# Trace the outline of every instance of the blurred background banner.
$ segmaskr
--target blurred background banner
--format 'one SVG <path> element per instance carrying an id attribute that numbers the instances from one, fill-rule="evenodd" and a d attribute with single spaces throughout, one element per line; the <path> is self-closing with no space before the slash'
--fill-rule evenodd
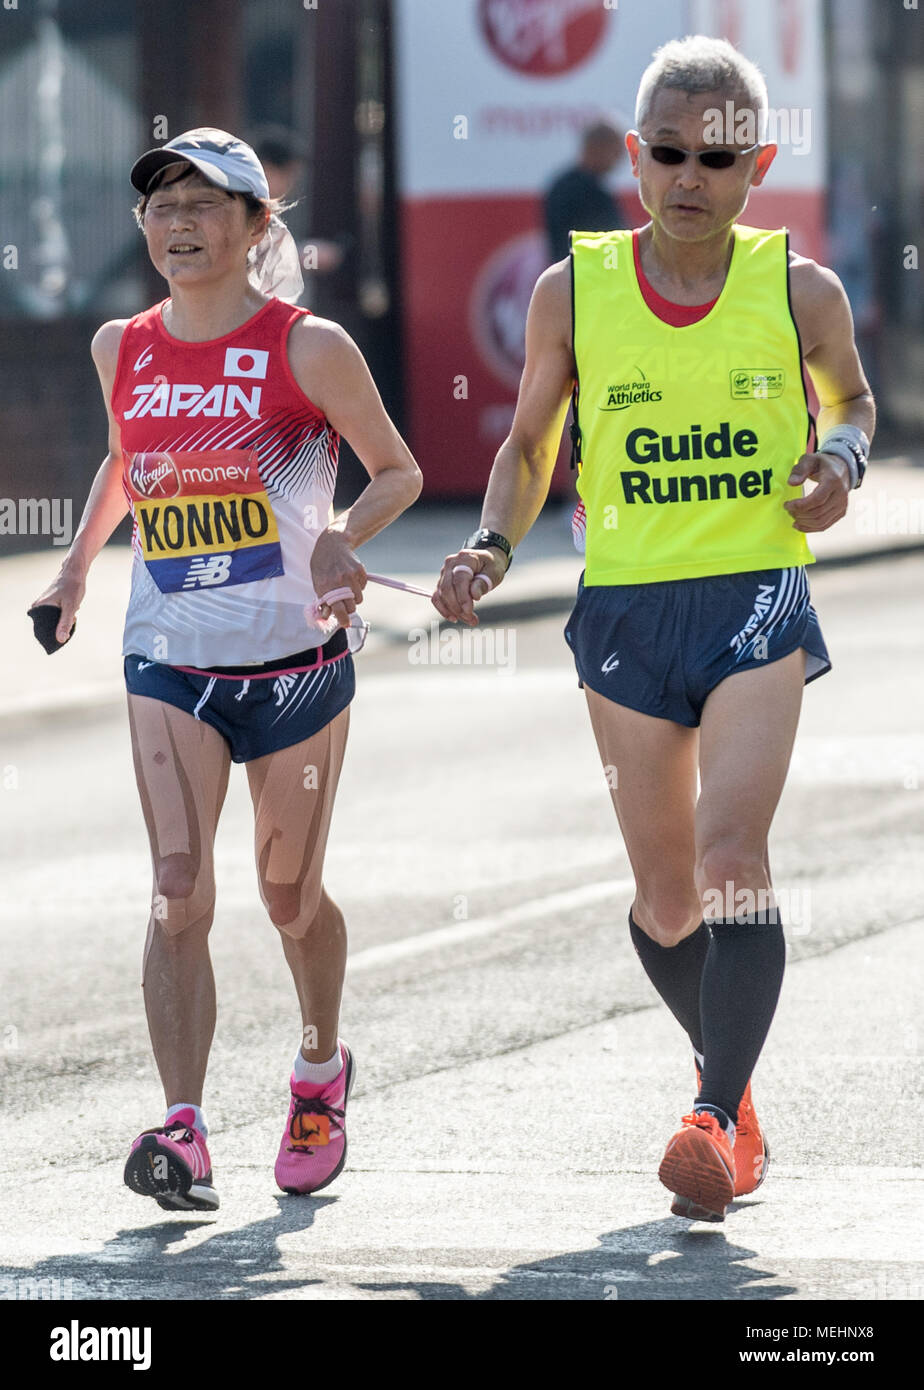
<path id="1" fill-rule="evenodd" d="M 579 186 L 625 226 L 645 221 L 625 158 L 582 154 L 582 131 L 602 120 L 621 132 L 631 123 L 638 79 L 658 44 L 696 30 L 729 37 L 765 71 L 780 153 L 765 188 L 753 193 L 745 217 L 751 224 L 790 226 L 794 247 L 828 262 L 843 279 L 854 313 L 860 352 L 879 404 L 878 453 L 912 448 L 924 422 L 924 296 L 919 265 L 924 163 L 924 11 L 895 0 L 497 0 L 101 0 L 3 0 L 0 19 L 0 399 L 5 447 L 0 453 L 0 498 L 70 497 L 78 516 L 105 447 L 105 414 L 88 348 L 93 332 L 105 319 L 130 316 L 166 295 L 133 221 L 129 169 L 137 154 L 197 125 L 218 125 L 275 152 L 274 188 L 297 202 L 286 218 L 306 257 L 304 304 L 344 325 L 364 351 L 387 407 L 425 470 L 424 502 L 478 497 L 510 422 L 522 363 L 524 315 L 537 276 L 552 258 L 545 227 L 553 187 Z M 345 447 L 337 503 L 355 495 L 366 474 Z M 1 551 L 44 548 L 47 538 L 0 532 Z M 573 478 L 561 457 L 552 493 L 570 493 Z"/>
<path id="2" fill-rule="evenodd" d="M 405 400 L 412 448 L 427 461 L 427 486 L 443 496 L 470 496 L 483 490 L 497 448 L 509 429 L 524 359 L 524 325 L 529 298 L 538 275 L 552 260 L 543 230 L 542 194 L 553 175 L 574 160 L 582 130 L 603 117 L 624 129 L 633 125 L 635 90 L 654 49 L 670 38 L 696 31 L 728 36 L 764 70 L 783 141 L 766 189 L 754 191 L 743 221 L 760 226 L 790 226 L 794 248 L 823 260 L 826 156 L 821 0 L 768 0 L 767 4 L 677 0 L 607 7 L 595 0 L 462 0 L 449 6 L 428 0 L 397 0 L 395 32 L 403 326 L 406 374 Z M 646 220 L 625 158 L 608 180 L 627 219 L 638 226 Z M 569 466 L 562 449 L 553 490 L 570 490 Z"/>

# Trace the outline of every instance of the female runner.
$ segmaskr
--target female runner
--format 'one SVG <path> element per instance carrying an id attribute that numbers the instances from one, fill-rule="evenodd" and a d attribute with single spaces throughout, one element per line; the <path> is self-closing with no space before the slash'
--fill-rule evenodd
<path id="1" fill-rule="evenodd" d="M 407 509 L 421 490 L 421 472 L 385 411 L 362 355 L 341 327 L 290 305 L 302 287 L 297 258 L 253 149 L 224 131 L 199 128 L 141 156 L 130 175 L 141 197 L 135 210 L 153 263 L 168 283 L 169 297 L 131 319 L 104 323 L 91 344 L 109 415 L 109 452 L 97 474 L 77 533 L 58 576 L 34 604 L 59 606 L 58 642 L 68 639 L 93 560 L 130 505 L 134 519 L 132 585 L 122 645 L 134 766 L 152 854 L 153 889 L 142 973 L 146 1014 L 167 1108 L 164 1123 L 135 1139 L 124 1170 L 127 1186 L 169 1208 L 213 1210 L 218 1207 L 201 1099 L 215 1020 L 215 988 L 208 947 L 215 900 L 213 845 L 232 761 L 245 763 L 255 814 L 255 853 L 261 898 L 281 938 L 300 1004 L 303 1032 L 290 1081 L 289 1111 L 274 1171 L 284 1191 L 310 1193 L 334 1181 L 346 1160 L 345 1108 L 355 1072 L 351 1051 L 337 1036 L 346 951 L 345 920 L 323 887 L 324 850 L 345 746 L 354 679 L 350 642 L 367 575 L 355 551 Z M 332 505 L 340 435 L 347 436 L 371 477 L 356 503 L 334 519 Z"/>

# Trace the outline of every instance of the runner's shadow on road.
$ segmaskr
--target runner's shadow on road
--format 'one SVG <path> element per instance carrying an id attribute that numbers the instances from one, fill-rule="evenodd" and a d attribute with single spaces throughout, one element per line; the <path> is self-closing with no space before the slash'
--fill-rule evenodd
<path id="1" fill-rule="evenodd" d="M 526 1262 L 503 1273 L 490 1288 L 474 1294 L 459 1284 L 417 1281 L 356 1285 L 376 1292 L 415 1291 L 424 1300 L 495 1301 L 571 1301 L 776 1300 L 799 1292 L 793 1285 L 772 1282 L 776 1273 L 743 1264 L 757 1257 L 756 1251 L 734 1242 L 732 1227 L 690 1224 L 679 1218 L 667 1218 L 604 1233 L 595 1249 L 563 1253 L 545 1260 Z"/>
<path id="2" fill-rule="evenodd" d="M 96 1299 L 253 1299 L 268 1294 L 278 1295 L 325 1282 L 325 1278 L 281 1278 L 286 1263 L 277 1243 L 278 1236 L 308 1231 L 324 1208 L 338 1201 L 336 1196 L 295 1197 L 276 1194 L 277 1211 L 274 1215 L 233 1229 L 221 1228 L 221 1215 L 189 1217 L 179 1213 L 155 1223 L 120 1229 L 97 1253 L 47 1257 L 27 1269 L 0 1267 L 0 1283 L 17 1290 L 12 1297 Z M 216 1229 L 214 1233 L 185 1249 L 179 1248 L 190 1234 Z"/>

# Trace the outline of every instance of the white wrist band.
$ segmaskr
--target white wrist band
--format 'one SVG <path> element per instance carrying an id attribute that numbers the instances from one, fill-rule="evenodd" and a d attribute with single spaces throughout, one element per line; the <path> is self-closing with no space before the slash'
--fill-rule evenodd
<path id="1" fill-rule="evenodd" d="M 868 438 L 863 430 L 856 426 L 848 424 L 841 424 L 830 429 L 816 446 L 817 452 L 828 452 L 842 459 L 848 466 L 851 482 L 851 490 L 859 485 L 859 470 L 852 448 L 856 448 L 862 453 L 864 460 L 868 458 L 870 444 Z"/>
<path id="2" fill-rule="evenodd" d="M 818 445 L 818 451 L 823 451 L 826 442 L 838 438 L 860 449 L 864 456 L 868 456 L 870 445 L 869 440 L 864 431 L 858 427 L 850 424 L 845 423 L 831 427 Z"/>

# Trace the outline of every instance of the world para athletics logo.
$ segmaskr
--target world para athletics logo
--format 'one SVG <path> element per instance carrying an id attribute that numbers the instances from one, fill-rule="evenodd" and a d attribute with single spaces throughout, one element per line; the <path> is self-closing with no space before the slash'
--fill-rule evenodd
<path id="1" fill-rule="evenodd" d="M 634 366 L 635 378 L 608 387 L 606 402 L 597 407 L 602 411 L 621 411 L 635 404 L 652 404 L 661 402 L 663 393 L 648 380 L 641 368 Z"/>

